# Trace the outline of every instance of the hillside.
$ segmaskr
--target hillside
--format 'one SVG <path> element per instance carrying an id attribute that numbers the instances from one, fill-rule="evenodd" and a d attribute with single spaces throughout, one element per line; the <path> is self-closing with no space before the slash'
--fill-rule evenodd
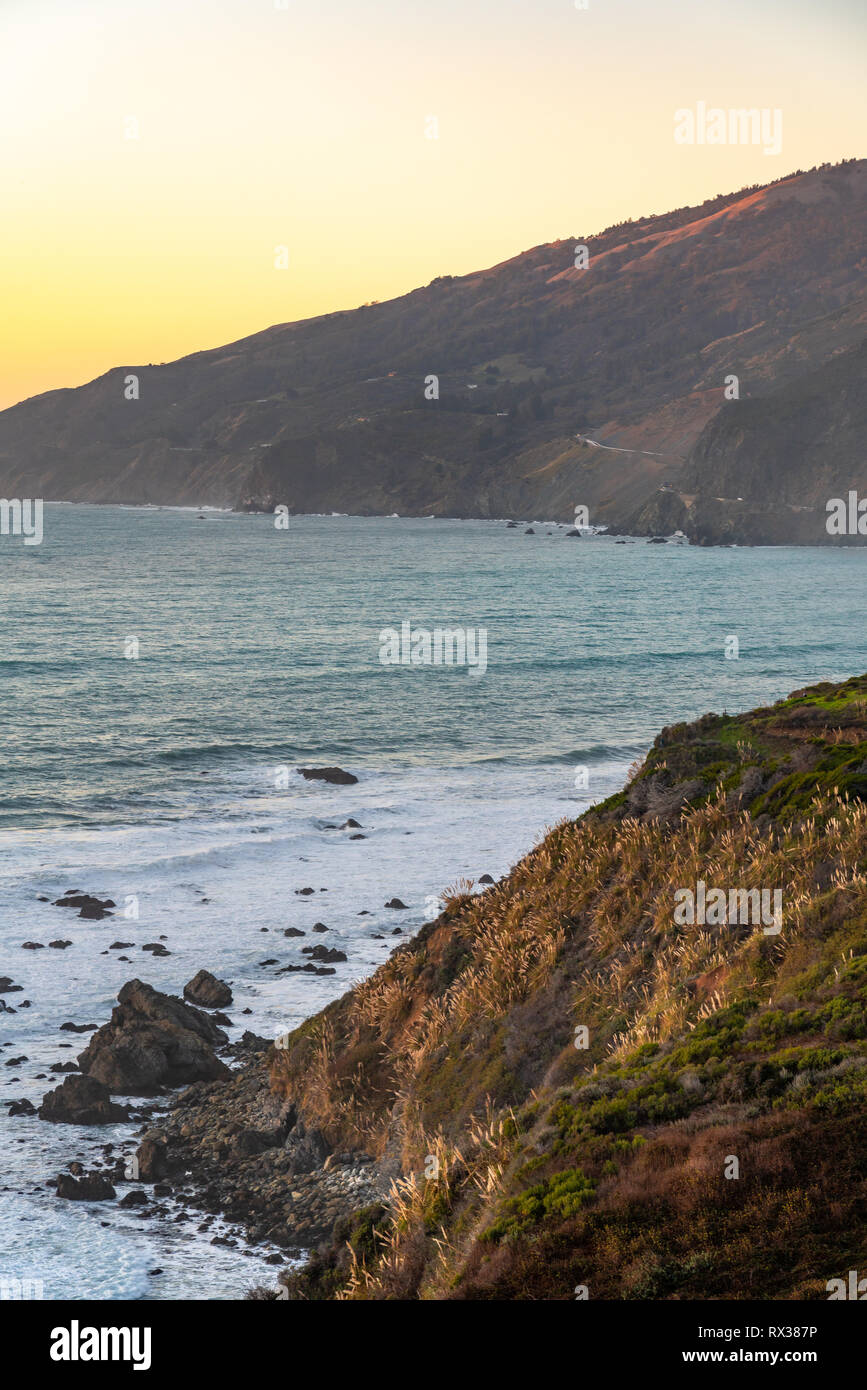
<path id="1" fill-rule="evenodd" d="M 867 674 L 837 685 L 821 684 L 744 715 L 713 714 L 663 730 L 621 793 L 556 828 L 498 884 L 455 886 L 439 916 L 397 947 L 378 971 L 273 1045 L 249 1033 L 225 1052 L 241 1064 L 229 1074 L 216 1056 L 144 1137 L 137 1154 L 143 1183 L 171 1179 L 186 1206 L 224 1215 L 249 1239 L 313 1257 L 278 1276 L 287 1299 L 573 1299 L 580 1288 L 597 1299 L 826 1299 L 828 1282 L 867 1265 Z M 133 980 L 121 994 L 121 1006 L 78 1059 L 87 1080 L 127 1095 L 130 1080 L 89 1066 L 94 1048 L 111 1068 L 141 1055 L 131 1041 L 159 1010 L 176 1020 L 188 1006 Z M 278 1298 L 274 1286 L 251 1296 Z"/>
<path id="2" fill-rule="evenodd" d="M 678 489 L 658 490 L 625 524 L 639 533 L 682 530 L 696 543 L 730 542 L 783 544 L 854 543 L 848 534 L 834 540 L 827 533 L 827 501 L 834 497 L 845 499 L 850 486 L 863 486 L 863 442 L 867 425 L 867 339 L 855 348 L 842 349 L 820 369 L 761 398 L 731 401 L 704 427 L 680 476 Z"/>
<path id="3" fill-rule="evenodd" d="M 582 503 L 595 523 L 652 531 L 677 512 L 698 539 L 779 539 L 773 507 L 782 488 L 789 506 L 815 505 L 817 474 L 835 496 L 866 483 L 863 459 L 832 428 L 845 382 L 836 374 L 836 359 L 867 338 L 865 291 L 867 161 L 849 161 L 711 200 L 702 205 L 539 246 L 489 269 L 461 277 L 445 276 L 393 301 L 268 329 L 242 341 L 166 364 L 123 365 L 83 387 L 41 395 L 0 413 L 0 490 L 4 495 L 85 501 L 269 507 L 280 501 L 295 511 L 391 512 L 469 516 L 542 515 L 567 520 Z M 742 476 L 750 475 L 757 505 L 745 523 L 737 509 L 717 519 L 715 497 L 744 497 Z M 740 401 L 723 401 L 724 378 L 739 377 Z M 139 376 L 140 399 L 125 400 L 124 379 Z M 439 399 L 425 400 L 425 378 L 439 377 Z M 588 247 L 589 268 L 575 267 L 575 246 Z M 824 542 L 808 522 L 794 539 Z M 786 401 L 803 403 L 787 426 Z M 861 371 L 863 352 L 849 360 Z"/>
<path id="4" fill-rule="evenodd" d="M 390 1195 L 345 1219 L 303 1272 L 284 1276 L 290 1298 L 573 1299 L 579 1285 L 594 1299 L 701 1298 L 827 1299 L 826 1282 L 864 1264 L 867 1163 L 867 879 L 867 676 L 803 691 L 745 716 L 712 715 L 664 730 L 624 791 L 573 822 L 562 823 L 502 881 L 480 893 L 456 890 L 442 913 L 365 982 L 305 1024 L 270 1056 L 271 1088 L 329 1152 L 365 1150 L 395 1182 Z M 685 924 L 675 916 L 676 893 L 701 881 L 709 888 L 782 890 L 781 931 L 770 925 Z M 575 1045 L 580 1026 L 589 1030 L 589 1047 Z"/>

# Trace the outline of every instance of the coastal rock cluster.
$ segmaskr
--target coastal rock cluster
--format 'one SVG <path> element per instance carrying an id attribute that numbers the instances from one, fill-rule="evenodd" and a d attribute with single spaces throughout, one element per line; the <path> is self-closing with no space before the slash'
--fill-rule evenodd
<path id="1" fill-rule="evenodd" d="M 219 1213 L 250 1241 L 299 1251 L 330 1237 L 335 1222 L 356 1207 L 382 1195 L 384 1178 L 364 1151 L 334 1153 L 318 1130 L 305 1124 L 294 1107 L 270 1096 L 266 1058 L 271 1044 L 248 1031 L 232 1046 L 212 1014 L 135 979 L 123 986 L 109 1023 L 97 1029 L 77 1063 L 58 1064 L 52 1069 L 70 1073 L 45 1096 L 37 1113 L 28 1101 L 16 1102 L 9 1114 L 35 1115 L 50 1123 L 92 1126 L 127 1124 L 135 1117 L 129 1105 L 116 1102 L 111 1096 L 158 1096 L 173 1087 L 187 1086 L 141 1135 L 137 1148 L 126 1159 L 114 1156 L 115 1144 L 103 1145 L 104 1158 L 92 1172 L 75 1162 L 55 1180 L 56 1196 L 67 1200 L 104 1202 L 116 1198 L 115 1182 L 134 1182 L 120 1204 L 165 1216 L 172 1210 L 204 1212 L 209 1221 Z M 203 969 L 185 986 L 184 995 L 214 1008 L 231 1003 L 231 987 Z M 342 952 L 321 946 L 307 948 L 316 960 L 346 960 Z M 68 1024 L 71 1030 L 96 1026 Z"/>
<path id="2" fill-rule="evenodd" d="M 136 979 L 124 985 L 118 995 L 118 1006 L 113 1010 L 110 1022 L 96 1032 L 78 1061 L 82 1072 L 104 1084 L 111 1092 L 127 1095 L 154 1095 L 161 1087 L 178 1085 L 201 1079 L 213 1079 L 228 1075 L 228 1068 L 216 1055 L 215 1048 L 228 1042 L 227 1035 L 201 1010 L 160 992 Z"/>

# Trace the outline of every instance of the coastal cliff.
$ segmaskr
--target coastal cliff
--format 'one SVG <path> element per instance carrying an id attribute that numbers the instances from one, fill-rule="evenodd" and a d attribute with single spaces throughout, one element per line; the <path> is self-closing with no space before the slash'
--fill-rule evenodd
<path id="1" fill-rule="evenodd" d="M 216 1207 L 231 1193 L 236 1217 L 260 1209 L 260 1235 L 282 1224 L 284 1247 L 320 1241 L 305 1269 L 281 1275 L 283 1293 L 259 1290 L 258 1297 L 548 1299 L 722 1298 L 827 1299 L 827 1282 L 864 1263 L 867 1141 L 867 676 L 803 690 L 773 706 L 738 716 L 716 715 L 664 729 L 622 793 L 555 829 L 503 879 L 480 892 L 461 884 L 440 913 L 372 975 L 225 1082 L 200 1083 L 181 1097 L 164 1139 L 168 1158 L 206 1171 Z M 292 1225 L 298 1206 L 306 1210 L 306 1237 Z"/>

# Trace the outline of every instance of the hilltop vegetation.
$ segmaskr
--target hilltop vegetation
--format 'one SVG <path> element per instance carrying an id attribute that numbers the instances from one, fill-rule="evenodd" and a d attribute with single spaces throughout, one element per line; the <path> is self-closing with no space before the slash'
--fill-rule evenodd
<path id="1" fill-rule="evenodd" d="M 344 1221 L 303 1272 L 286 1277 L 291 1298 L 403 1298 L 572 1299 L 583 1285 L 591 1298 L 827 1298 L 826 1282 L 865 1263 L 864 1219 L 867 1171 L 867 676 L 835 686 L 822 684 L 744 716 L 712 715 L 664 730 L 624 791 L 573 822 L 561 824 L 501 882 L 478 894 L 460 885 L 442 912 L 370 978 L 302 1026 L 270 1060 L 271 1086 L 337 1149 L 365 1149 L 395 1178 L 390 1197 Z M 782 889 L 784 922 L 777 935 L 753 924 L 675 925 L 674 894 L 700 880 L 723 888 Z"/>

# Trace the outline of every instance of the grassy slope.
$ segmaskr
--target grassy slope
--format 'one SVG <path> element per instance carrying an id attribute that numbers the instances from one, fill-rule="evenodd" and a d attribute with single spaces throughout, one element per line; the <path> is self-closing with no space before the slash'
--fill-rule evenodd
<path id="1" fill-rule="evenodd" d="M 364 1147 L 401 1170 L 390 1207 L 360 1213 L 291 1285 L 295 1297 L 572 1298 L 579 1283 L 595 1298 L 826 1298 L 825 1281 L 865 1262 L 867 1050 L 867 676 L 803 691 L 768 709 L 737 717 L 712 715 L 664 730 L 626 791 L 554 831 L 500 883 L 480 895 L 456 894 L 441 915 L 361 985 L 301 1027 L 272 1062 L 272 1082 L 340 1147 Z M 674 892 L 702 878 L 712 887 L 783 889 L 783 930 L 776 936 L 748 926 L 675 926 Z M 576 1025 L 589 1028 L 589 1048 L 574 1046 Z M 741 1163 L 738 1180 L 723 1176 L 730 1154 Z"/>

